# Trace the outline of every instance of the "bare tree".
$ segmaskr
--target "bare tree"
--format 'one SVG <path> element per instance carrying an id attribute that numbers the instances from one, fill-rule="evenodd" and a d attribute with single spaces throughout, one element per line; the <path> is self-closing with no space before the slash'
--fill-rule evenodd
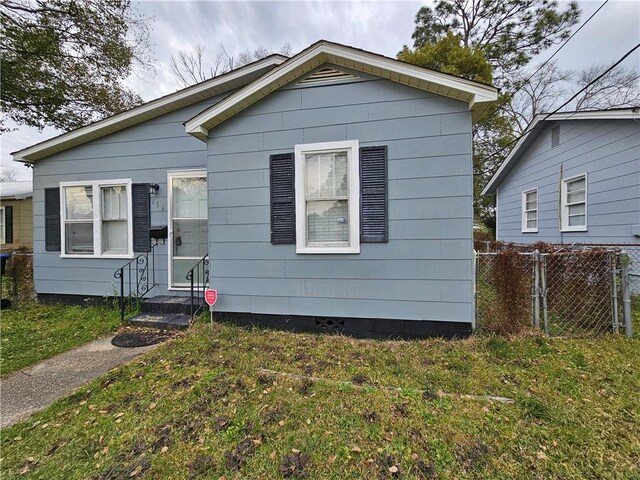
<path id="1" fill-rule="evenodd" d="M 575 78 L 575 72 L 560 69 L 555 61 L 548 64 L 536 67 L 536 73 L 532 78 L 528 72 L 520 72 L 516 75 L 514 83 L 516 92 L 505 106 L 506 113 L 513 122 L 514 134 L 521 134 L 536 114 L 550 110 L 559 99 L 568 97 L 569 90 L 569 83 Z"/>
<path id="2" fill-rule="evenodd" d="M 592 81 L 600 75 L 608 67 L 604 65 L 596 65 L 581 71 L 573 88 L 572 94 L 587 86 L 585 91 L 575 100 L 574 110 L 584 110 L 616 108 L 636 106 L 640 103 L 640 71 L 619 67 L 615 69 L 599 81 L 590 86 Z"/>
<path id="3" fill-rule="evenodd" d="M 591 84 L 607 67 L 596 65 L 578 72 L 559 68 L 557 62 L 551 62 L 536 69 L 536 73 L 531 78 L 528 72 L 518 72 L 515 82 L 516 91 L 509 102 L 503 107 L 513 124 L 515 134 L 521 134 L 538 113 L 551 112 L 581 89 L 587 87 L 574 101 L 565 108 L 566 111 L 578 111 L 627 107 L 640 105 L 640 74 L 637 70 L 618 67 L 599 81 Z"/>
<path id="4" fill-rule="evenodd" d="M 216 54 L 212 66 L 204 67 L 205 46 L 197 43 L 191 51 L 179 51 L 176 57 L 171 56 L 170 61 L 171 69 L 177 81 L 181 87 L 185 87 L 195 83 L 198 83 L 226 72 L 234 68 L 234 59 L 228 55 L 222 44 L 221 51 Z"/>
<path id="5" fill-rule="evenodd" d="M 264 58 L 275 52 L 263 47 L 252 50 L 245 50 L 237 54 L 237 58 L 229 54 L 224 46 L 221 42 L 219 51 L 215 56 L 212 63 L 208 64 L 205 53 L 205 46 L 201 44 L 196 44 L 191 51 L 179 51 L 176 56 L 171 55 L 170 62 L 171 69 L 180 87 L 185 87 L 214 77 L 234 69 Z M 284 43 L 277 53 L 287 56 L 291 56 L 292 48 L 289 43 Z"/>
<path id="6" fill-rule="evenodd" d="M 17 172 L 14 170 L 5 167 L 0 169 L 0 182 L 12 182 L 17 180 Z"/>

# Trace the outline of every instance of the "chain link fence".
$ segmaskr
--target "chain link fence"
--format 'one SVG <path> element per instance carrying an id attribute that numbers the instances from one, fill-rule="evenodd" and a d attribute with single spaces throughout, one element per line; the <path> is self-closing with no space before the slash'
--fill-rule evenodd
<path id="1" fill-rule="evenodd" d="M 590 336 L 623 331 L 630 335 L 631 331 L 630 299 L 640 277 L 633 276 L 632 268 L 636 265 L 632 256 L 621 249 L 586 246 L 573 247 L 537 244 L 535 249 L 531 246 L 518 245 L 500 246 L 489 252 L 476 251 L 476 324 L 478 329 L 501 333 L 516 333 L 530 327 L 543 329 L 546 333 L 557 336 Z"/>

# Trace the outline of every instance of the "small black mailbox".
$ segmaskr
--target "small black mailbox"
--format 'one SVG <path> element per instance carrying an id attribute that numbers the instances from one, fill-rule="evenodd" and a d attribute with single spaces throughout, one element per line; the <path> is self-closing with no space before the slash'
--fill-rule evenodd
<path id="1" fill-rule="evenodd" d="M 149 228 L 150 238 L 155 239 L 166 239 L 168 235 L 168 233 L 167 226 L 153 226 Z"/>

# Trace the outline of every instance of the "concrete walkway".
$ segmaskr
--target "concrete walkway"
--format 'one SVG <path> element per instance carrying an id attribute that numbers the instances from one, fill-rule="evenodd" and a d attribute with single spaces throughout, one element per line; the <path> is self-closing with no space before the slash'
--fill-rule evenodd
<path id="1" fill-rule="evenodd" d="M 58 399 L 68 395 L 86 383 L 106 373 L 111 369 L 132 360 L 139 355 L 157 346 L 157 345 L 135 348 L 120 348 L 112 345 L 110 336 L 68 351 L 12 374 L 0 381 L 0 429 L 9 426 L 48 406 Z"/>

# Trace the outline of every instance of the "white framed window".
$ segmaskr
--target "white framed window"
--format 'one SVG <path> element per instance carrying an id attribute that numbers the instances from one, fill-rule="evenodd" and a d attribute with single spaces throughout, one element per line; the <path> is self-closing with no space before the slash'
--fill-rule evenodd
<path id="1" fill-rule="evenodd" d="M 131 193 L 131 179 L 118 180 L 67 182 L 60 182 L 61 209 L 62 257 L 132 258 L 133 254 L 132 210 Z"/>
<path id="2" fill-rule="evenodd" d="M 536 188 L 522 192 L 522 233 L 538 233 L 538 190 Z"/>
<path id="3" fill-rule="evenodd" d="M 359 142 L 355 140 L 295 145 L 296 234 L 296 253 L 360 253 L 360 221 L 359 146 Z"/>
<path id="4" fill-rule="evenodd" d="M 6 219 L 5 208 L 4 206 L 0 206 L 0 244 L 5 244 L 6 242 Z"/>
<path id="5" fill-rule="evenodd" d="M 562 180 L 561 199 L 561 215 L 562 231 L 587 231 L 587 173 Z"/>

